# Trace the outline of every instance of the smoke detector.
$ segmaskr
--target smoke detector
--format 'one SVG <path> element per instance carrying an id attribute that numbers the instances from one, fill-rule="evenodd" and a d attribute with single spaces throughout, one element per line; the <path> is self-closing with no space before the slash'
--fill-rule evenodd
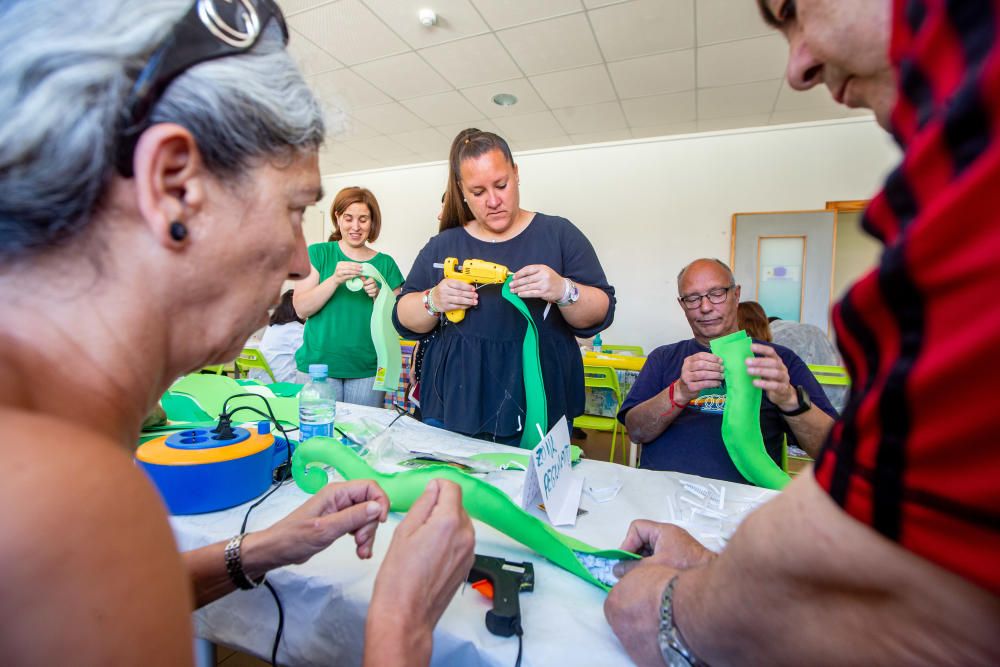
<path id="1" fill-rule="evenodd" d="M 437 15 L 434 10 L 425 8 L 418 11 L 418 19 L 423 26 L 430 27 L 437 25 Z"/>

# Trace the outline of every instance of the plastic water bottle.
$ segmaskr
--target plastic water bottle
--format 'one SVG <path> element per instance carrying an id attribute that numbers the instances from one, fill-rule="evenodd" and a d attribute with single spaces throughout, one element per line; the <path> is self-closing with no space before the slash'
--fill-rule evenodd
<path id="1" fill-rule="evenodd" d="M 328 368 L 327 364 L 310 364 L 309 369 L 310 381 L 304 385 L 299 395 L 300 442 L 304 442 L 310 438 L 316 436 L 334 437 L 334 425 L 336 414 L 336 399 L 333 385 L 327 381 Z"/>
<path id="2" fill-rule="evenodd" d="M 599 332 L 595 337 L 593 341 L 593 352 L 600 354 L 602 351 L 602 340 Z"/>

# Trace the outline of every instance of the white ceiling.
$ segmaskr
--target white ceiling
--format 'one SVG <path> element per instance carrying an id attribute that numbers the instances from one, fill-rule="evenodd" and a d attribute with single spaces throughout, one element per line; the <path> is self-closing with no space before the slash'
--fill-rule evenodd
<path id="1" fill-rule="evenodd" d="M 291 30 L 290 49 L 329 113 L 332 129 L 320 162 L 324 174 L 446 159 L 451 140 L 459 130 L 472 126 L 501 133 L 516 151 L 674 134 L 837 118 L 857 114 L 834 104 L 825 88 L 795 94 L 782 80 L 787 48 L 783 38 L 763 23 L 752 0 L 279 0 Z M 421 8 L 432 8 L 438 15 L 437 26 L 423 27 L 416 17 Z M 507 108 L 492 104 L 491 97 L 500 92 L 515 94 L 520 102 Z"/>

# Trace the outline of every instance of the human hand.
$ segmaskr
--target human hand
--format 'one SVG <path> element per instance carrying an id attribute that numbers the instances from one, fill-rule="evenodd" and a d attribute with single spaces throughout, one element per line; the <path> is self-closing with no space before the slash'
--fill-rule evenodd
<path id="1" fill-rule="evenodd" d="M 366 277 L 363 280 L 363 287 L 366 294 L 373 299 L 377 297 L 380 290 L 378 282 L 374 278 Z"/>
<path id="2" fill-rule="evenodd" d="M 643 560 L 622 560 L 614 567 L 614 573 L 619 579 L 640 564 L 656 562 L 675 569 L 686 569 L 707 564 L 718 555 L 706 548 L 685 530 L 673 524 L 656 522 L 647 520 L 635 520 L 630 525 L 620 549 L 644 556 Z"/>
<path id="3" fill-rule="evenodd" d="M 473 285 L 455 279 L 445 278 L 434 287 L 431 292 L 431 299 L 435 308 L 443 312 L 458 310 L 464 310 L 478 305 L 478 293 Z"/>
<path id="4" fill-rule="evenodd" d="M 566 291 L 566 280 L 547 265 L 529 265 L 522 268 L 515 273 L 510 286 L 511 292 L 523 298 L 539 298 L 549 302 L 555 302 L 561 299 Z"/>
<path id="5" fill-rule="evenodd" d="M 765 391 L 769 400 L 782 410 L 789 411 L 794 410 L 798 405 L 798 397 L 795 387 L 790 384 L 790 377 L 787 368 L 775 349 L 771 346 L 754 343 L 750 349 L 760 357 L 751 357 L 746 360 L 748 374 L 754 376 L 753 385 Z"/>
<path id="6" fill-rule="evenodd" d="M 357 556 L 362 559 L 371 558 L 377 525 L 385 521 L 389 510 L 389 499 L 381 488 L 372 480 L 356 480 L 329 484 L 288 515 L 267 529 L 248 534 L 244 540 L 244 567 L 249 571 L 266 571 L 292 563 L 301 564 L 345 534 L 354 534 Z"/>
<path id="7" fill-rule="evenodd" d="M 333 275 L 331 276 L 338 286 L 353 278 L 362 276 L 362 268 L 360 263 L 349 261 L 342 261 L 337 263 Z"/>
<path id="8" fill-rule="evenodd" d="M 674 398 L 677 403 L 688 403 L 696 397 L 702 389 L 720 387 L 723 381 L 724 375 L 723 363 L 721 358 L 709 352 L 698 352 L 686 358 L 683 363 L 679 380 L 675 389 Z"/>
<path id="9" fill-rule="evenodd" d="M 374 624 L 399 623 L 391 634 L 412 633 L 429 639 L 434 627 L 461 583 L 465 581 L 474 560 L 475 534 L 471 520 L 462 506 L 462 492 L 460 486 L 445 480 L 436 479 L 429 482 L 424 492 L 414 503 L 395 531 L 387 553 L 377 575 L 369 611 L 369 629 Z"/>
<path id="10" fill-rule="evenodd" d="M 636 562 L 640 564 L 618 581 L 610 591 L 604 603 L 605 617 L 620 642 L 636 665 L 663 667 L 663 661 L 658 642 L 658 634 L 662 596 L 666 587 L 678 570 L 648 558 Z"/>

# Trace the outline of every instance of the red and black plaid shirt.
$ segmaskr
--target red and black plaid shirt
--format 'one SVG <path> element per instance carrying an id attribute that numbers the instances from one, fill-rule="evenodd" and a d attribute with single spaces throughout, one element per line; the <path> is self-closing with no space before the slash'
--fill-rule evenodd
<path id="1" fill-rule="evenodd" d="M 850 401 L 814 469 L 817 480 L 848 513 L 909 550 L 996 593 L 1000 593 L 1000 45 L 1000 0 L 895 0 L 890 56 L 898 76 L 899 96 L 892 117 L 893 131 L 906 156 L 865 213 L 864 228 L 886 244 L 880 265 L 856 284 L 833 312 L 838 340 L 854 384 Z"/>

